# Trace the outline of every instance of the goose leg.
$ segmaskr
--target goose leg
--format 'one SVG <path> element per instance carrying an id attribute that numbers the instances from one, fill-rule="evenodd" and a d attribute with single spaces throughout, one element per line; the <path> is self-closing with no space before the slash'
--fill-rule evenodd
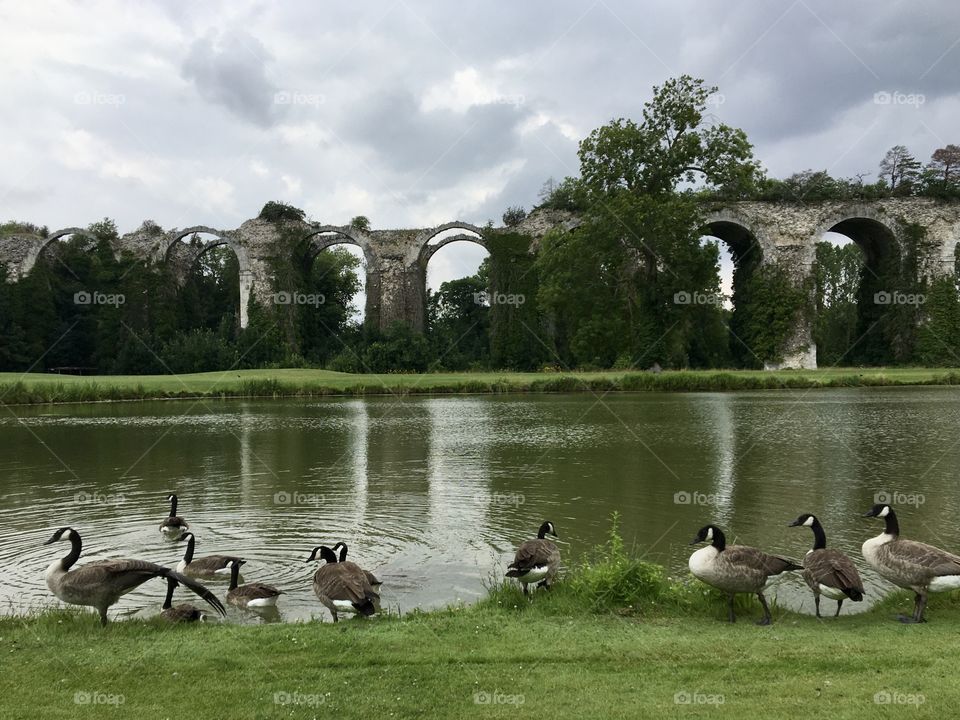
<path id="1" fill-rule="evenodd" d="M 338 623 L 339 622 L 338 617 L 336 610 L 331 610 L 332 617 L 334 623 Z"/>
<path id="2" fill-rule="evenodd" d="M 898 619 L 901 623 L 908 624 L 912 624 L 922 622 L 922 613 L 926 603 L 925 595 L 923 598 L 920 593 L 915 593 L 915 606 L 912 616 L 898 615 Z"/>
<path id="3" fill-rule="evenodd" d="M 731 593 L 728 600 L 728 619 L 730 623 L 735 623 L 736 619 L 734 609 L 734 602 L 735 596 Z"/>
<path id="4" fill-rule="evenodd" d="M 834 617 L 838 617 L 840 613 L 843 601 L 842 599 L 841 599 L 837 601 L 837 609 Z"/>
<path id="5" fill-rule="evenodd" d="M 100 618 L 101 625 L 105 627 L 108 623 L 107 612 L 107 607 L 105 606 L 103 607 L 99 607 L 98 610 Z"/>
<path id="6" fill-rule="evenodd" d="M 927 602 L 927 595 L 925 592 L 917 595 L 917 601 L 914 618 L 915 622 L 920 623 L 926 622 L 923 616 Z"/>
<path id="7" fill-rule="evenodd" d="M 764 617 L 756 624 L 764 626 L 770 625 L 772 621 L 771 614 L 766 600 L 762 592 L 758 592 L 757 595 L 763 607 L 764 611 Z"/>
<path id="8" fill-rule="evenodd" d="M 524 595 L 529 595 L 528 587 L 526 583 L 522 583 L 522 587 Z"/>
<path id="9" fill-rule="evenodd" d="M 821 619 L 820 608 L 820 596 L 818 592 L 814 594 L 816 613 L 816 617 Z"/>

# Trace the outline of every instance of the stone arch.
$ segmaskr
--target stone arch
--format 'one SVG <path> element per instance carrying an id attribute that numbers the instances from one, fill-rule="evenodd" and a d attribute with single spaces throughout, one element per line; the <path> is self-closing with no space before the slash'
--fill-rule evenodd
<path id="1" fill-rule="evenodd" d="M 350 226 L 342 226 L 324 225 L 311 228 L 309 232 L 302 238 L 307 247 L 308 258 L 312 259 L 320 252 L 330 247 L 346 244 L 359 247 L 363 253 L 368 268 L 373 268 L 376 262 L 376 258 L 373 251 L 370 237 L 364 232 Z"/>
<path id="2" fill-rule="evenodd" d="M 893 218 L 877 204 L 851 203 L 829 207 L 817 217 L 811 241 L 814 247 L 822 241 L 825 233 L 832 232 L 846 236 L 861 249 L 863 259 L 856 290 L 856 317 L 836 327 L 829 323 L 825 327 L 826 337 L 817 337 L 816 328 L 821 327 L 818 319 L 813 335 L 821 363 L 836 364 L 841 361 L 848 364 L 887 364 L 901 361 L 901 353 L 907 344 L 902 332 L 896 325 L 896 319 L 903 308 L 884 299 L 894 297 L 905 290 L 902 283 L 910 284 L 910 280 L 902 276 L 904 257 L 902 239 Z M 841 339 L 826 340 L 839 332 Z"/>
<path id="3" fill-rule="evenodd" d="M 33 268 L 46 248 L 63 237 L 70 235 L 77 235 L 85 237 L 93 243 L 97 242 L 97 237 L 86 229 L 75 227 L 69 227 L 60 229 L 43 237 L 32 235 L 33 240 L 21 263 L 19 273 L 21 277 L 26 276 Z"/>
<path id="4" fill-rule="evenodd" d="M 311 228 L 298 247 L 298 251 L 304 253 L 300 256 L 309 263 L 313 263 L 321 252 L 332 247 L 347 245 L 359 248 L 363 255 L 363 284 L 358 294 L 364 296 L 363 324 L 377 327 L 378 320 L 380 276 L 379 257 L 374 250 L 374 244 L 367 233 L 351 226 L 322 225 Z"/>
<path id="5" fill-rule="evenodd" d="M 240 328 L 246 328 L 249 322 L 248 306 L 253 287 L 254 277 L 249 256 L 245 247 L 230 234 L 207 226 L 193 226 L 185 229 L 168 232 L 155 253 L 153 260 L 166 263 L 170 257 L 170 252 L 183 238 L 195 234 L 203 234 L 214 235 L 213 239 L 204 242 L 201 247 L 188 256 L 184 264 L 188 270 L 207 252 L 215 247 L 228 246 L 237 258 L 239 275 L 239 288 Z"/>
<path id="6" fill-rule="evenodd" d="M 489 253 L 490 249 L 483 237 L 482 229 L 472 224 L 460 221 L 452 221 L 421 232 L 417 237 L 411 249 L 411 254 L 416 253 L 416 257 L 408 257 L 407 261 L 409 265 L 418 262 L 425 269 L 431 257 L 444 246 L 456 242 L 462 241 L 471 242 L 484 248 Z M 437 236 L 449 230 L 459 230 L 464 231 L 457 234 L 445 237 L 432 244 L 431 243 Z"/>
<path id="7" fill-rule="evenodd" d="M 845 235 L 858 244 L 863 250 L 868 262 L 875 260 L 889 250 L 894 250 L 899 258 L 902 249 L 899 235 L 889 216 L 884 213 L 876 205 L 856 204 L 831 209 L 819 216 L 816 221 L 812 239 L 814 244 L 820 241 L 825 233 L 833 232 Z"/>

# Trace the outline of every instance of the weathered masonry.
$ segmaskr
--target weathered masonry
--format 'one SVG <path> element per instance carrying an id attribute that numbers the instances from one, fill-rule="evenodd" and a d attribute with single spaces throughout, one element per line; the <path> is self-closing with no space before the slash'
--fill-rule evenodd
<path id="1" fill-rule="evenodd" d="M 366 322 L 382 329 L 399 319 L 422 331 L 424 321 L 427 265 L 432 255 L 449 243 L 467 241 L 487 247 L 482 228 L 458 220 L 426 229 L 362 230 L 349 226 L 286 223 L 282 232 L 275 223 L 253 218 L 232 231 L 198 225 L 166 232 L 148 225 L 119 239 L 115 250 L 160 263 L 171 263 L 180 278 L 207 249 L 226 244 L 236 255 L 240 271 L 240 325 L 247 326 L 250 299 L 266 303 L 279 290 L 273 278 L 271 258 L 306 246 L 310 257 L 333 245 L 352 244 L 362 249 L 366 268 Z M 757 267 L 773 263 L 786 270 L 799 287 L 810 275 L 817 243 L 830 231 L 846 235 L 861 246 L 869 264 L 883 258 L 901 263 L 906 255 L 907 228 L 923 228 L 925 238 L 919 250 L 914 248 L 917 281 L 955 272 L 955 254 L 960 235 L 960 203 L 918 198 L 894 198 L 867 202 L 778 203 L 753 201 L 706 205 L 704 233 L 717 237 L 729 245 L 736 260 L 750 255 Z M 0 262 L 6 265 L 12 282 L 28 274 L 46 248 L 62 237 L 89 234 L 81 228 L 64 228 L 45 236 L 17 234 L 0 237 Z M 781 367 L 816 368 L 816 348 L 812 339 L 812 320 L 800 316 L 783 352 Z M 536 211 L 512 230 L 533 237 L 532 251 L 546 232 L 555 226 L 576 227 L 577 218 L 561 211 Z M 180 241 L 196 234 L 205 240 L 198 248 Z"/>

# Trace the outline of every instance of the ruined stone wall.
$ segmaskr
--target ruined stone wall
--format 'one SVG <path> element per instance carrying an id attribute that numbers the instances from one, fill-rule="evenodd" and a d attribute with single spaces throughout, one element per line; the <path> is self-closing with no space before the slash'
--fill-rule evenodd
<path id="1" fill-rule="evenodd" d="M 362 248 L 366 261 L 366 323 L 382 330 L 397 320 L 406 322 L 419 332 L 425 326 L 426 272 L 429 259 L 440 245 L 455 240 L 469 240 L 485 246 L 482 235 L 485 230 L 464 222 L 447 223 L 433 228 L 364 231 L 346 226 L 321 226 L 290 222 L 282 226 L 252 218 L 233 231 L 201 226 L 165 231 L 150 222 L 115 242 L 116 254 L 128 253 L 147 261 L 172 263 L 176 277 L 184 277 L 197 256 L 213 245 L 226 244 L 236 253 L 240 267 L 241 327 L 248 324 L 248 302 L 253 297 L 266 306 L 278 289 L 273 275 L 276 258 L 298 252 L 301 241 L 310 241 L 314 253 L 336 243 L 350 243 Z M 868 234 L 884 227 L 897 245 L 904 244 L 904 225 L 917 224 L 926 230 L 926 239 L 917 260 L 920 278 L 930 278 L 953 272 L 955 247 L 960 239 L 960 203 L 920 198 L 893 198 L 868 202 L 837 201 L 805 203 L 747 201 L 728 203 L 705 203 L 704 212 L 707 228 L 733 228 L 743 236 L 753 238 L 761 250 L 761 264 L 775 263 L 786 270 L 799 286 L 808 279 L 814 261 L 816 244 L 830 228 L 857 218 L 857 232 Z M 87 233 L 79 228 L 64 228 L 44 237 L 23 233 L 0 237 L 0 262 L 9 267 L 9 280 L 14 282 L 28 273 L 47 246 L 62 236 Z M 532 236 L 531 251 L 535 253 L 544 234 L 556 227 L 571 229 L 580 224 L 576 214 L 557 210 L 536 210 L 509 231 Z M 812 340 L 812 321 L 803 317 L 786 343 L 782 367 L 815 367 L 816 348 Z M 196 253 L 185 252 L 176 243 L 195 232 L 207 233 L 213 237 Z M 441 232 L 456 232 L 455 237 L 434 241 Z"/>

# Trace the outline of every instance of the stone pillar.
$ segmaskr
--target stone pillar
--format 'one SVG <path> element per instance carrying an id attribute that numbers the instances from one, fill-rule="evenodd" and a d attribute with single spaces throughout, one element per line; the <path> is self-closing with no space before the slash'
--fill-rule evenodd
<path id="1" fill-rule="evenodd" d="M 812 313 L 800 310 L 796 314 L 793 327 L 783 345 L 779 363 L 765 362 L 764 370 L 801 369 L 817 369 L 817 349 L 813 337 L 813 326 Z M 815 243 L 812 238 L 794 238 L 789 240 L 784 238 L 774 246 L 766 249 L 762 266 L 773 263 L 786 271 L 795 287 L 803 288 L 807 282 L 812 270 L 815 253 Z M 815 301 L 814 290 L 809 288 L 807 300 L 808 306 Z"/>

